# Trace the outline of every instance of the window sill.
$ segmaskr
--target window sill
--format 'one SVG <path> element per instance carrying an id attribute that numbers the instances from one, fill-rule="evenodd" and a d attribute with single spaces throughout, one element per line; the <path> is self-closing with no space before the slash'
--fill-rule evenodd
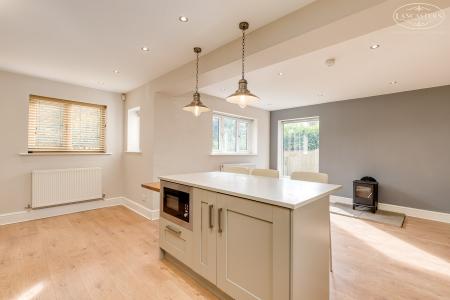
<path id="1" fill-rule="evenodd" d="M 255 156 L 258 154 L 256 153 L 210 153 L 210 156 Z"/>
<path id="2" fill-rule="evenodd" d="M 142 154 L 142 151 L 126 151 L 123 153 L 128 154 L 139 154 L 137 155 Z"/>
<path id="3" fill-rule="evenodd" d="M 64 152 L 54 153 L 48 152 L 46 153 L 19 153 L 20 156 L 75 156 L 94 155 L 112 155 L 112 153 L 94 153 L 82 152 L 78 153 L 74 152 Z"/>

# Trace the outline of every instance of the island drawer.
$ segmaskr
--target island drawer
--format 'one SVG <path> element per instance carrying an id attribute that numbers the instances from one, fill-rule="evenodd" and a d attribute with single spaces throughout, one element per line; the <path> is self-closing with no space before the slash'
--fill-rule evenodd
<path id="1" fill-rule="evenodd" d="M 186 265 L 190 267 L 192 266 L 193 233 L 189 230 L 174 223 L 163 218 L 160 218 L 160 247 Z"/>

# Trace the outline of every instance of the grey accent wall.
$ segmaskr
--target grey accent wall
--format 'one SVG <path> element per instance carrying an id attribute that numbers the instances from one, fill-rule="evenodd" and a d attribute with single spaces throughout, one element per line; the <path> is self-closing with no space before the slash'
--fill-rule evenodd
<path id="1" fill-rule="evenodd" d="M 330 174 L 330 182 L 343 185 L 343 189 L 338 195 L 352 198 L 352 181 L 366 175 L 374 177 L 380 182 L 380 202 L 409 207 L 450 213 L 450 85 L 435 88 L 357 99 L 275 111 L 271 112 L 270 168 L 277 168 L 278 144 L 278 124 L 280 120 L 316 116 L 320 116 L 320 171 Z"/>

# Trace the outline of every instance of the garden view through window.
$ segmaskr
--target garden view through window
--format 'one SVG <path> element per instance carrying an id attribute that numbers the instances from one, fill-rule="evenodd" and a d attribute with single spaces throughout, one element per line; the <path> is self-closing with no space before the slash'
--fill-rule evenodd
<path id="1" fill-rule="evenodd" d="M 245 154 L 251 152 L 251 135 L 253 120 L 224 114 L 214 113 L 212 121 L 212 154 L 237 154 L 241 153 Z"/>
<path id="2" fill-rule="evenodd" d="M 295 120 L 283 121 L 281 123 L 282 138 L 281 157 L 281 169 L 283 176 L 290 176 L 292 172 L 298 171 L 315 172 L 319 172 L 319 117 L 314 118 L 300 119 Z"/>

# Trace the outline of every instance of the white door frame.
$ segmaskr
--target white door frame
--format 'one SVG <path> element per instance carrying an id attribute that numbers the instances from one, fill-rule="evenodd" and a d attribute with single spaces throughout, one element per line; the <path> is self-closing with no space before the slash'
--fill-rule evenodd
<path id="1" fill-rule="evenodd" d="M 283 130 L 283 124 L 286 123 L 294 123 L 300 121 L 305 121 L 311 119 L 315 119 L 319 120 L 319 127 L 320 125 L 320 117 L 318 116 L 314 116 L 310 117 L 306 117 L 289 119 L 279 120 L 278 122 L 278 126 L 277 131 L 278 129 L 277 148 L 277 168 L 280 172 L 280 177 L 290 177 L 284 175 L 284 164 L 283 159 L 284 155 L 283 138 L 284 135 Z M 320 129 L 319 131 L 319 142 L 320 140 Z M 320 150 L 320 145 L 319 147 L 319 152 Z"/>

